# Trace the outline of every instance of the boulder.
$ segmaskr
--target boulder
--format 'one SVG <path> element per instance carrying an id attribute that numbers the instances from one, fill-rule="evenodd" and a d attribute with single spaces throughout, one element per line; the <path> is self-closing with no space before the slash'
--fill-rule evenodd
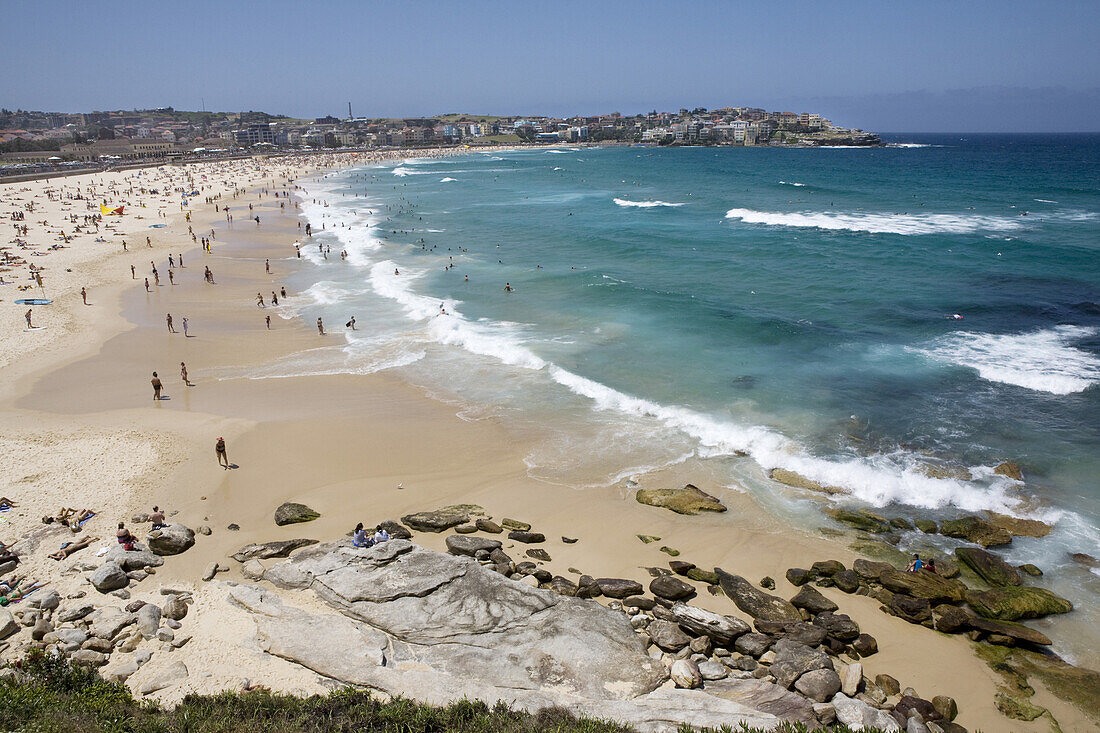
<path id="1" fill-rule="evenodd" d="M 850 594 L 855 592 L 859 589 L 860 583 L 860 576 L 853 570 L 842 570 L 831 577 L 836 587 L 842 591 Z"/>
<path id="2" fill-rule="evenodd" d="M 316 544 L 318 540 L 300 538 L 287 540 L 273 541 L 260 544 L 255 543 L 246 545 L 231 556 L 240 563 L 255 559 L 285 558 L 289 556 L 291 552 L 305 546 Z"/>
<path id="3" fill-rule="evenodd" d="M 578 587 L 577 585 L 568 579 L 561 576 L 555 576 L 543 587 L 565 596 L 576 596 Z"/>
<path id="4" fill-rule="evenodd" d="M 840 673 L 841 686 L 841 690 L 846 696 L 853 697 L 859 692 L 863 682 L 863 668 L 861 662 L 855 662 L 846 665 Z"/>
<path id="5" fill-rule="evenodd" d="M 769 473 L 769 477 L 778 482 L 793 487 L 826 494 L 831 495 L 847 493 L 845 489 L 839 487 L 823 485 L 818 482 L 814 481 L 795 472 L 780 468 L 774 468 Z"/>
<path id="6" fill-rule="evenodd" d="M 149 639 L 155 636 L 160 624 L 162 613 L 161 609 L 157 606 L 153 604 L 145 604 L 135 612 L 135 624 L 139 632 L 144 639 Z"/>
<path id="7" fill-rule="evenodd" d="M 643 588 L 641 584 L 633 580 L 610 578 L 598 578 L 595 581 L 602 595 L 612 598 L 622 599 L 631 596 L 642 594 Z"/>
<path id="8" fill-rule="evenodd" d="M 1039 646 L 1048 646 L 1053 643 L 1046 635 L 1032 628 L 1013 622 L 980 617 L 973 617 L 967 622 L 970 628 L 986 633 L 1005 637 L 1016 642 L 1022 642 Z"/>
<path id="9" fill-rule="evenodd" d="M 900 618 L 914 624 L 919 624 L 932 618 L 931 604 L 928 599 L 914 597 L 898 593 L 893 596 L 888 606 L 891 612 Z"/>
<path id="10" fill-rule="evenodd" d="M 517 530 L 509 532 L 507 539 L 527 544 L 535 544 L 545 542 L 545 536 L 543 533 Z"/>
<path id="11" fill-rule="evenodd" d="M 945 521 L 941 524 L 940 533 L 946 536 L 966 540 L 986 548 L 993 546 L 1007 545 L 1011 543 L 1011 534 L 1004 529 L 976 516 L 968 516 L 958 519 Z"/>
<path id="12" fill-rule="evenodd" d="M 391 539 L 410 539 L 412 535 L 408 528 L 395 520 L 390 519 L 379 522 L 378 526 L 387 532 Z"/>
<path id="13" fill-rule="evenodd" d="M 402 522 L 413 530 L 438 533 L 459 525 L 470 522 L 475 518 L 485 516 L 485 512 L 480 506 L 469 504 L 450 505 L 434 511 L 427 511 L 406 515 L 401 518 Z M 502 523 L 505 528 L 508 526 Z"/>
<path id="14" fill-rule="evenodd" d="M 1023 481 L 1023 477 L 1021 469 L 1015 462 L 1005 461 L 995 467 L 993 472 L 998 475 L 1007 477 L 1017 481 Z"/>
<path id="15" fill-rule="evenodd" d="M 65 623 L 79 620 L 89 615 L 95 611 L 95 606 L 88 604 L 84 604 L 79 606 L 67 609 L 58 613 L 57 618 L 58 623 Z"/>
<path id="16" fill-rule="evenodd" d="M 958 560 L 970 568 L 987 583 L 993 586 L 1017 586 L 1022 585 L 1022 580 L 1017 569 L 999 557 L 982 549 L 970 547 L 960 547 L 955 550 L 955 555 Z"/>
<path id="17" fill-rule="evenodd" d="M 550 562 L 552 559 L 548 552 L 541 548 L 532 548 L 525 551 L 526 556 L 542 562 Z"/>
<path id="18" fill-rule="evenodd" d="M 857 623 L 846 614 L 838 614 L 827 611 L 816 614 L 812 625 L 825 629 L 829 636 L 842 642 L 852 642 L 860 636 L 860 629 Z"/>
<path id="19" fill-rule="evenodd" d="M 1052 526 L 1039 520 L 1020 518 L 988 511 L 987 516 L 990 523 L 1008 532 L 1014 536 L 1024 536 L 1038 538 L 1046 537 L 1052 530 Z"/>
<path id="20" fill-rule="evenodd" d="M 150 532 L 146 537 L 146 541 L 151 551 L 157 555 L 168 556 L 179 554 L 193 546 L 195 541 L 195 534 L 193 530 L 181 524 L 171 523 L 166 526 Z"/>
<path id="21" fill-rule="evenodd" d="M 744 578 L 716 569 L 722 591 L 736 604 L 739 609 L 756 619 L 797 622 L 801 620 L 801 616 L 796 608 L 784 599 L 765 593 Z"/>
<path id="22" fill-rule="evenodd" d="M 659 619 L 650 623 L 646 630 L 655 645 L 664 651 L 672 653 L 680 651 L 689 645 L 691 638 L 681 630 L 678 624 Z"/>
<path id="23" fill-rule="evenodd" d="M 258 580 L 263 578 L 265 572 L 265 568 L 259 560 L 252 559 L 244 562 L 241 569 L 242 575 L 246 578 L 253 580 Z"/>
<path id="24" fill-rule="evenodd" d="M 804 608 L 812 614 L 816 614 L 826 611 L 834 611 L 838 610 L 837 604 L 824 596 L 817 589 L 812 586 L 807 585 L 802 587 L 799 591 L 791 600 L 791 604 L 797 608 Z"/>
<path id="25" fill-rule="evenodd" d="M 104 677 L 108 682 L 119 683 L 125 683 L 127 679 L 138 671 L 139 667 L 136 661 L 131 660 L 118 665 L 110 669 L 104 673 Z"/>
<path id="26" fill-rule="evenodd" d="M 934 604 L 943 602 L 958 603 L 965 599 L 967 590 L 966 586 L 958 580 L 945 578 L 929 571 L 906 572 L 890 567 L 881 572 L 878 578 L 879 582 L 890 591 L 927 599 Z"/>
<path id="27" fill-rule="evenodd" d="M 942 717 L 938 712 L 932 702 L 915 696 L 911 694 L 902 696 L 893 709 L 905 719 L 913 717 L 914 712 L 918 714 L 923 721 L 934 721 L 938 720 Z"/>
<path id="28" fill-rule="evenodd" d="M 821 703 L 830 700 L 835 694 L 841 690 L 841 680 L 835 671 L 831 669 L 816 669 L 801 675 L 794 683 L 796 689 L 811 700 Z"/>
<path id="29" fill-rule="evenodd" d="M 878 674 L 875 678 L 875 685 L 883 692 L 885 696 L 900 696 L 901 690 L 900 684 L 898 680 L 892 676 L 887 674 Z"/>
<path id="30" fill-rule="evenodd" d="M 878 652 L 877 640 L 872 636 L 862 632 L 857 639 L 851 642 L 851 647 L 862 657 L 872 656 Z"/>
<path id="31" fill-rule="evenodd" d="M 820 647 L 829 634 L 825 628 L 810 623 L 800 622 L 786 624 L 780 634 L 786 638 L 806 645 L 812 647 Z"/>
<path id="32" fill-rule="evenodd" d="M 677 602 L 670 609 L 680 627 L 694 633 L 710 638 L 715 645 L 721 647 L 728 647 L 739 637 L 751 631 L 748 625 L 739 619 L 727 615 L 723 615 Z"/>
<path id="33" fill-rule="evenodd" d="M 147 695 L 176 685 L 188 678 L 189 674 L 186 664 L 177 661 L 169 664 L 156 671 L 143 682 L 139 688 L 142 695 Z"/>
<path id="34" fill-rule="evenodd" d="M 173 595 L 168 597 L 163 607 L 162 612 L 166 618 L 178 621 L 183 619 L 187 615 L 188 609 L 187 604 L 180 595 Z"/>
<path id="35" fill-rule="evenodd" d="M 710 681 L 724 679 L 729 676 L 729 669 L 723 663 L 713 660 L 707 660 L 698 663 L 698 668 L 703 680 Z"/>
<path id="36" fill-rule="evenodd" d="M 312 521 L 320 517 L 320 513 L 316 511 L 304 504 L 295 502 L 284 502 L 274 511 L 274 521 L 277 526 L 281 526 Z"/>
<path id="37" fill-rule="evenodd" d="M 135 549 L 127 552 L 121 544 L 111 545 L 103 560 L 115 562 L 125 571 L 143 570 L 150 567 L 158 567 L 164 564 L 163 558 L 148 549 L 144 548 L 139 544 L 135 544 Z"/>
<path id="38" fill-rule="evenodd" d="M 447 536 L 445 543 L 450 554 L 474 557 L 479 552 L 491 552 L 502 547 L 501 541 L 468 535 L 456 535 Z"/>
<path id="39" fill-rule="evenodd" d="M 15 620 L 10 611 L 0 608 L 0 640 L 6 639 L 19 631 L 21 627 Z"/>
<path id="40" fill-rule="evenodd" d="M 649 586 L 650 593 L 658 597 L 673 601 L 677 601 L 685 599 L 695 595 L 695 588 L 690 584 L 674 576 L 661 576 L 652 580 Z"/>
<path id="41" fill-rule="evenodd" d="M 799 587 L 811 582 L 816 576 L 812 571 L 800 568 L 788 568 L 785 574 L 786 579 L 794 586 Z"/>
<path id="42" fill-rule="evenodd" d="M 709 512 L 725 512 L 726 508 L 718 499 L 702 491 L 693 485 L 688 484 L 681 489 L 667 489 L 639 490 L 635 497 L 639 503 L 668 509 L 679 514 L 694 515 L 704 511 Z"/>
<path id="43" fill-rule="evenodd" d="M 670 670 L 670 678 L 677 688 L 688 689 L 694 689 L 702 686 L 703 679 L 698 666 L 692 659 L 679 659 L 672 663 Z"/>
<path id="44" fill-rule="evenodd" d="M 932 698 L 931 703 L 941 719 L 948 721 L 952 721 L 957 717 L 958 709 L 956 701 L 952 697 L 939 695 Z"/>
<path id="45" fill-rule="evenodd" d="M 481 531 L 492 534 L 501 534 L 503 531 L 502 527 L 489 519 L 481 518 L 476 520 L 475 525 L 478 530 Z"/>
<path id="46" fill-rule="evenodd" d="M 676 560 L 672 560 L 668 562 L 670 568 L 676 575 L 686 575 L 688 571 L 696 567 L 694 563 Z"/>
<path id="47" fill-rule="evenodd" d="M 890 526 L 887 520 L 883 517 L 867 510 L 853 510 L 830 508 L 824 512 L 840 523 L 846 524 L 856 529 L 872 533 L 883 533 L 889 531 Z"/>
<path id="48" fill-rule="evenodd" d="M 776 683 L 785 688 L 789 689 L 799 677 L 808 672 L 819 669 L 833 670 L 832 662 L 824 652 L 787 639 L 780 639 L 775 644 L 773 648 L 775 659 L 770 668 L 770 672 L 776 679 Z M 839 680 L 836 687 L 839 691 Z"/>
<path id="49" fill-rule="evenodd" d="M 69 659 L 72 664 L 80 666 L 101 667 L 108 663 L 108 655 L 102 652 L 89 649 L 80 649 L 72 654 Z"/>
<path id="50" fill-rule="evenodd" d="M 1044 574 L 1041 569 L 1035 565 L 1030 563 L 1026 563 L 1018 566 L 1018 570 L 1025 573 L 1030 576 L 1035 577 L 1040 577 Z"/>
<path id="51" fill-rule="evenodd" d="M 765 576 L 759 581 L 759 585 L 763 588 L 770 590 L 774 590 L 776 586 L 773 578 L 769 576 Z"/>
<path id="52" fill-rule="evenodd" d="M 119 565 L 112 561 L 108 561 L 93 572 L 89 579 L 92 586 L 102 593 L 107 593 L 125 587 L 129 584 L 130 579 Z"/>
<path id="53" fill-rule="evenodd" d="M 1002 620 L 1011 620 L 1037 618 L 1048 615 L 1068 613 L 1074 609 L 1071 602 L 1045 589 L 1032 587 L 1006 587 L 968 594 L 966 601 L 979 614 L 984 617 Z"/>
<path id="54" fill-rule="evenodd" d="M 877 581 L 882 572 L 888 569 L 893 569 L 893 566 L 888 563 L 874 561 L 863 558 L 859 558 L 853 562 L 853 571 L 859 576 L 864 579 Z"/>
<path id="55" fill-rule="evenodd" d="M 937 523 L 935 521 L 928 519 L 918 519 L 914 521 L 915 528 L 926 534 L 936 534 L 939 530 Z"/>
<path id="56" fill-rule="evenodd" d="M 847 726 L 854 731 L 860 731 L 870 728 L 875 728 L 888 732 L 900 732 L 901 728 L 896 720 L 886 712 L 872 707 L 861 700 L 850 698 L 839 691 L 831 701 L 835 709 L 837 721 Z"/>
<path id="57" fill-rule="evenodd" d="M 759 658 L 763 654 L 770 649 L 774 642 L 774 638 L 766 634 L 754 632 L 750 632 L 742 635 L 737 638 L 734 644 L 734 649 L 738 652 L 755 658 Z"/>
<path id="58" fill-rule="evenodd" d="M 830 577 L 841 571 L 845 570 L 845 566 L 837 560 L 826 560 L 813 563 L 811 570 L 817 577 Z"/>
<path id="59" fill-rule="evenodd" d="M 971 614 L 964 609 L 954 605 L 942 604 L 934 608 L 936 630 L 945 633 L 959 633 L 968 629 L 971 618 Z"/>
<path id="60" fill-rule="evenodd" d="M 686 576 L 690 579 L 710 585 L 714 585 L 718 584 L 718 575 L 713 571 L 704 570 L 697 567 L 693 567 L 686 572 Z"/>

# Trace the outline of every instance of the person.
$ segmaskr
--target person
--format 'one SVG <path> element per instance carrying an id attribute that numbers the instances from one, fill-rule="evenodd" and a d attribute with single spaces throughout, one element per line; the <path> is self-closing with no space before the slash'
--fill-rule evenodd
<path id="1" fill-rule="evenodd" d="M 257 303 L 258 307 L 262 308 L 266 307 L 261 293 L 257 293 Z"/>
<path id="2" fill-rule="evenodd" d="M 275 291 L 271 291 L 271 301 L 274 306 L 278 306 L 278 297 Z"/>
<path id="3" fill-rule="evenodd" d="M 29 307 L 25 314 L 25 318 L 28 329 L 33 328 L 32 323 L 32 309 Z"/>
<path id="4" fill-rule="evenodd" d="M 937 572 L 934 558 L 930 558 L 926 564 L 925 563 L 924 569 L 934 574 L 938 573 Z"/>
<path id="5" fill-rule="evenodd" d="M 513 290 L 512 285 L 511 287 L 510 283 L 506 283 L 505 290 L 507 292 L 512 292 Z"/>
<path id="6" fill-rule="evenodd" d="M 362 522 L 358 522 L 353 533 L 352 542 L 355 547 L 371 547 L 373 544 L 373 539 L 367 533 Z"/>
<path id="7" fill-rule="evenodd" d="M 151 293 L 150 285 L 148 277 L 146 277 L 144 281 L 146 291 Z"/>
<path id="8" fill-rule="evenodd" d="M 49 554 L 48 557 L 52 559 L 59 560 L 65 559 L 76 552 L 87 547 L 94 542 L 98 541 L 98 537 L 91 537 L 85 536 L 75 543 L 66 545 L 56 552 Z"/>
<path id="9" fill-rule="evenodd" d="M 376 531 L 373 537 L 374 544 L 388 541 L 391 539 L 386 530 L 380 525 L 376 526 Z"/>
<path id="10" fill-rule="evenodd" d="M 173 270 L 170 269 L 168 272 L 169 282 L 170 280 L 170 285 L 174 285 L 174 275 Z"/>
<path id="11" fill-rule="evenodd" d="M 356 330 L 355 323 L 356 325 L 356 320 L 354 316 L 353 315 L 347 323 L 346 326 L 352 330 Z"/>
<path id="12" fill-rule="evenodd" d="M 284 298 L 284 300 L 287 296 L 285 286 L 284 286 L 280 288 L 280 296 Z"/>
<path id="13" fill-rule="evenodd" d="M 122 545 L 124 550 L 129 551 L 134 550 L 135 539 L 128 529 L 126 529 L 124 523 L 120 521 L 116 535 L 118 543 Z"/>
<path id="14" fill-rule="evenodd" d="M 172 317 L 169 312 L 166 316 L 167 329 L 171 334 L 176 332 L 173 326 L 173 321 Z"/>
<path id="15" fill-rule="evenodd" d="M 913 558 L 906 569 L 908 573 L 909 572 L 917 572 L 922 569 L 923 565 L 918 553 L 914 553 Z"/>
<path id="16" fill-rule="evenodd" d="M 183 331 L 185 338 L 189 337 L 188 331 L 189 327 L 189 322 L 187 317 L 182 317 L 182 323 Z"/>
<path id="17" fill-rule="evenodd" d="M 319 335 L 324 335 L 324 331 L 323 322 L 320 316 L 317 320 L 317 326 Z"/>
<path id="18" fill-rule="evenodd" d="M 83 303 L 85 305 L 87 305 L 87 293 L 85 287 L 82 287 L 80 292 L 82 297 Z"/>
<path id="19" fill-rule="evenodd" d="M 219 464 L 227 470 L 229 469 L 229 464 L 227 456 L 225 441 L 223 437 L 218 437 L 215 448 Z"/>
<path id="20" fill-rule="evenodd" d="M 152 529 L 155 530 L 160 529 L 167 526 L 165 514 L 158 506 L 154 506 L 152 512 L 149 516 L 149 520 L 152 524 Z"/>
<path id="21" fill-rule="evenodd" d="M 157 372 L 153 371 L 151 382 L 154 391 L 154 395 L 153 397 L 154 401 L 159 401 L 161 397 L 162 382 L 158 376 Z"/>
<path id="22" fill-rule="evenodd" d="M 265 271 L 270 274 L 270 266 L 269 259 L 265 259 Z"/>
<path id="23" fill-rule="evenodd" d="M 266 327 L 269 331 L 270 329 L 271 316 L 268 314 L 265 318 Z"/>
<path id="24" fill-rule="evenodd" d="M 132 279 L 136 279 L 136 269 L 135 267 L 132 263 L 131 265 Z"/>
<path id="25" fill-rule="evenodd" d="M 181 361 L 180 365 L 181 367 L 181 377 L 186 386 L 193 386 L 189 381 L 187 369 L 185 363 Z"/>

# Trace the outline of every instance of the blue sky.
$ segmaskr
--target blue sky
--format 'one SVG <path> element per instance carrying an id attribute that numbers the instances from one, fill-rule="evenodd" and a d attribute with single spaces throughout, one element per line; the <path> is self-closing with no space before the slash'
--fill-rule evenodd
<path id="1" fill-rule="evenodd" d="M 411 116 L 458 112 L 568 115 L 746 105 L 784 110 L 821 112 L 838 123 L 878 131 L 1097 131 L 1100 125 L 1100 1 L 917 2 L 739 2 L 571 2 L 496 1 L 398 2 L 122 2 L 101 6 L 70 2 L 0 0 L 7 22 L 0 48 L 0 106 L 63 111 L 171 106 L 181 109 L 261 110 L 298 116 L 345 115 L 349 100 L 357 116 Z"/>

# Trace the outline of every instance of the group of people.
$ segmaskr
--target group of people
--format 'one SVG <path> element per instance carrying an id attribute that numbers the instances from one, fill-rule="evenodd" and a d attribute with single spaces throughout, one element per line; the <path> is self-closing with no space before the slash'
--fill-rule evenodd
<path id="1" fill-rule="evenodd" d="M 914 553 L 912 559 L 906 569 L 907 572 L 918 572 L 922 570 L 928 571 L 934 574 L 937 572 L 934 558 L 930 558 L 926 561 L 922 561 L 918 553 Z"/>
<path id="2" fill-rule="evenodd" d="M 352 535 L 353 546 L 357 547 L 368 548 L 391 539 L 387 531 L 381 525 L 377 525 L 373 534 L 366 530 L 362 522 L 356 525 Z"/>

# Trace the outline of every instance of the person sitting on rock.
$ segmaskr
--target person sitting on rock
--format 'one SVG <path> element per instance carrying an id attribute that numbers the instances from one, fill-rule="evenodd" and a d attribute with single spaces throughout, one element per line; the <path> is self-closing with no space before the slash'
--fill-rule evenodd
<path id="1" fill-rule="evenodd" d="M 913 559 L 909 564 L 906 569 L 907 572 L 917 572 L 923 568 L 923 564 L 922 561 L 917 553 L 914 553 Z"/>
<path id="2" fill-rule="evenodd" d="M 149 516 L 149 520 L 152 524 L 152 529 L 155 530 L 163 528 L 167 526 L 166 520 L 164 512 L 160 510 L 158 506 L 154 506 L 152 512 Z"/>
<path id="3" fill-rule="evenodd" d="M 382 542 L 389 541 L 391 538 L 384 528 L 380 525 L 376 526 L 376 531 L 373 537 L 374 545 Z"/>
<path id="4" fill-rule="evenodd" d="M 126 529 L 124 523 L 120 521 L 116 535 L 118 543 L 122 545 L 125 551 L 134 551 L 135 539 L 128 529 Z"/>
<path id="5" fill-rule="evenodd" d="M 937 574 L 936 566 L 934 558 L 930 558 L 926 564 L 924 565 L 924 569 L 934 574 Z"/>
<path id="6" fill-rule="evenodd" d="M 354 547 L 371 547 L 374 543 L 373 538 L 366 533 L 362 521 L 356 525 L 352 539 Z"/>

